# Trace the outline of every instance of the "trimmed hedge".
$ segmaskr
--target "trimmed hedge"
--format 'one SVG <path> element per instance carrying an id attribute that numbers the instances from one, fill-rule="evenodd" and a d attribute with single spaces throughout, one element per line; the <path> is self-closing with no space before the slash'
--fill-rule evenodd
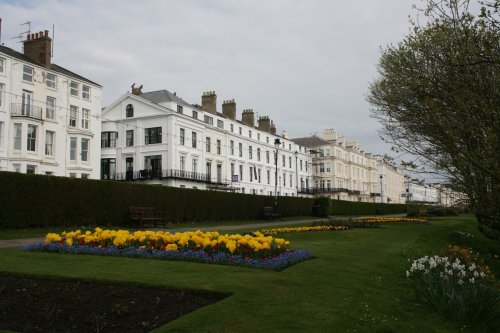
<path id="1" fill-rule="evenodd" d="M 166 216 L 168 222 L 233 220 L 262 219 L 262 206 L 274 206 L 274 197 L 179 188 L 112 181 L 91 180 L 7 172 L 0 172 L 0 188 L 2 194 L 0 200 L 0 228 L 16 228 L 52 226 L 97 225 L 106 226 L 127 224 L 129 216 L 129 207 L 136 206 L 155 207 L 158 213 Z M 278 207 L 283 216 L 306 216 L 311 215 L 314 203 L 313 198 L 278 197 Z"/>
<path id="2" fill-rule="evenodd" d="M 406 204 L 397 204 L 375 203 L 360 202 L 337 200 L 332 200 L 331 215 L 368 215 L 391 214 L 406 214 L 407 210 Z"/>
<path id="3" fill-rule="evenodd" d="M 166 216 L 169 222 L 237 220 L 262 219 L 262 206 L 274 206 L 274 197 L 179 188 L 124 182 L 79 179 L 39 175 L 31 175 L 8 172 L 0 172 L 0 228 L 18 228 L 52 226 L 96 225 L 105 226 L 117 226 L 127 224 L 129 216 L 129 207 L 134 206 L 155 207 L 158 213 Z M 395 204 L 379 204 L 332 200 L 330 210 L 331 215 L 370 215 L 377 214 L 406 213 L 406 206 Z M 314 213 L 315 198 L 278 197 L 279 210 L 284 217 L 297 216 L 309 216 Z M 326 204 L 319 199 L 322 208 Z"/>

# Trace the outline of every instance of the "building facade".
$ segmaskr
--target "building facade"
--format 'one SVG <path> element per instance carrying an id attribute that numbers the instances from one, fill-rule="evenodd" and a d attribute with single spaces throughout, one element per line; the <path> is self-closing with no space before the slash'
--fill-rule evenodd
<path id="1" fill-rule="evenodd" d="M 380 191 L 380 202 L 385 203 L 405 203 L 406 201 L 404 194 L 405 192 L 405 174 L 392 164 L 386 156 L 375 155 L 377 166 L 377 178 L 379 179 Z"/>
<path id="2" fill-rule="evenodd" d="M 101 86 L 60 66 L 51 63 L 51 39 L 46 31 L 34 34 L 30 34 L 24 42 L 24 52 L 20 53 L 4 46 L 0 46 L 0 170 L 73 177 L 90 178 L 99 179 L 100 157 L 99 141 L 100 136 Z"/>
<path id="3" fill-rule="evenodd" d="M 234 99 L 222 102 L 222 112 L 217 112 L 217 95 L 213 92 L 204 92 L 201 98 L 201 105 L 188 103 L 171 92 L 164 90 L 143 93 L 141 88 L 132 87 L 132 93 L 128 93 L 103 110 L 101 142 L 101 179 L 110 179 L 141 182 L 169 186 L 200 189 L 222 190 L 263 195 L 277 195 L 296 196 L 300 187 L 306 187 L 311 178 L 310 166 L 311 158 L 306 148 L 295 143 L 286 137 L 276 135 L 276 126 L 267 116 L 259 118 L 256 125 L 254 112 L 250 109 L 244 110 L 240 120 L 236 119 L 236 104 Z"/>
<path id="4" fill-rule="evenodd" d="M 417 179 L 413 179 L 407 178 L 406 181 L 405 202 L 410 203 L 430 205 L 440 205 L 440 196 L 439 192 L 438 187 L 432 184 L 427 184 L 423 181 Z"/>
<path id="5" fill-rule="evenodd" d="M 313 181 L 310 186 L 304 189 L 303 193 L 328 196 L 333 199 L 353 201 L 371 202 L 375 202 L 380 193 L 377 188 L 377 168 L 375 159 L 371 154 L 363 152 L 361 144 L 355 141 L 347 142 L 344 136 L 336 132 L 332 129 L 328 129 L 323 132 L 322 137 L 317 136 L 293 139 L 295 143 L 306 147 L 311 151 L 313 168 L 312 167 Z"/>

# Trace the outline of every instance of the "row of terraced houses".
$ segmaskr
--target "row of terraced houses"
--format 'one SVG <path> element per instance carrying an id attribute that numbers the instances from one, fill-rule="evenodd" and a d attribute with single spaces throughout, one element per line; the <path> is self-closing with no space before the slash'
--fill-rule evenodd
<path id="1" fill-rule="evenodd" d="M 235 100 L 227 100 L 218 105 L 216 92 L 204 92 L 201 97 L 201 104 L 191 103 L 166 90 L 143 92 L 141 87 L 135 87 L 102 110 L 102 86 L 78 74 L 52 63 L 51 40 L 46 30 L 35 34 L 29 34 L 24 42 L 22 53 L 0 45 L 0 170 L 71 177 L 135 182 L 188 188 L 217 190 L 262 195 L 306 196 L 326 195 L 334 199 L 370 202 L 404 203 L 409 201 L 452 204 L 454 200 L 448 192 L 446 200 L 441 200 L 442 187 L 424 185 L 425 195 L 420 195 L 422 184 L 410 180 L 386 158 L 364 152 L 360 143 L 346 140 L 344 136 L 330 129 L 326 130 L 319 136 L 292 139 L 285 131 L 278 135 L 275 122 L 267 116 L 257 117 L 252 109 L 244 109 L 239 116 Z"/>

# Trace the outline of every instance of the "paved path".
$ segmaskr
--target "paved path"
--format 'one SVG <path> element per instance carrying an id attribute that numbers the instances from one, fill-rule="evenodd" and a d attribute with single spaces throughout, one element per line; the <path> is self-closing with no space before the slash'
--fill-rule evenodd
<path id="1" fill-rule="evenodd" d="M 265 228 L 270 227 L 292 225 L 305 224 L 315 222 L 326 221 L 334 219 L 337 220 L 346 220 L 352 217 L 349 216 L 330 216 L 327 218 L 315 218 L 291 221 L 286 221 L 268 222 L 248 224 L 232 225 L 209 226 L 203 227 L 191 227 L 172 229 L 165 229 L 159 228 L 147 230 L 161 230 L 176 233 L 174 232 L 194 231 L 199 230 L 204 231 L 219 230 L 217 231 L 232 230 L 241 230 L 257 228 Z M 38 238 L 28 238 L 5 240 L 0 240 L 0 248 L 18 247 L 29 244 L 41 242 L 45 239 L 43 236 Z M 394 214 L 392 215 L 383 215 L 386 216 L 406 216 L 401 214 Z"/>

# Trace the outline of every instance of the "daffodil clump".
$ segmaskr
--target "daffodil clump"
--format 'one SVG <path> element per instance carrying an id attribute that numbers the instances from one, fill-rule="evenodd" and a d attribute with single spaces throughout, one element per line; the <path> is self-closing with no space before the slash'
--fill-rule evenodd
<path id="1" fill-rule="evenodd" d="M 97 227 L 94 232 L 87 231 L 83 233 L 79 230 L 59 234 L 49 233 L 44 240 L 46 244 L 50 243 L 63 244 L 69 246 L 77 246 L 88 245 L 101 248 L 118 247 L 132 247 L 137 248 L 176 251 L 199 250 L 209 253 L 224 252 L 234 255 L 242 255 L 253 258 L 269 257 L 289 250 L 290 242 L 283 239 L 265 235 L 260 232 L 246 235 L 234 234 L 221 234 L 215 231 L 210 232 L 194 231 L 172 233 L 160 231 L 140 231 L 130 232 L 126 230 L 104 230 Z"/>
<path id="2" fill-rule="evenodd" d="M 428 224 L 430 223 L 428 219 L 421 218 L 403 217 L 376 217 L 364 216 L 359 218 L 354 221 L 355 222 L 370 223 L 395 223 L 406 222 L 422 224 Z"/>
<path id="3" fill-rule="evenodd" d="M 416 297 L 423 302 L 432 306 L 445 317 L 462 325 L 471 327 L 495 317 L 500 319 L 500 296 L 493 277 L 486 266 L 482 266 L 472 262 L 468 262 L 455 256 L 441 256 L 436 255 L 422 257 L 413 261 L 410 267 L 406 272 L 406 276 L 414 281 L 414 286 L 416 290 Z"/>
<path id="4" fill-rule="evenodd" d="M 335 226 L 324 225 L 320 226 L 315 226 L 293 227 L 286 227 L 280 228 L 264 229 L 259 231 L 265 235 L 274 235 L 282 233 L 304 232 L 319 231 L 335 231 L 350 230 L 351 228 L 347 226 Z"/>

